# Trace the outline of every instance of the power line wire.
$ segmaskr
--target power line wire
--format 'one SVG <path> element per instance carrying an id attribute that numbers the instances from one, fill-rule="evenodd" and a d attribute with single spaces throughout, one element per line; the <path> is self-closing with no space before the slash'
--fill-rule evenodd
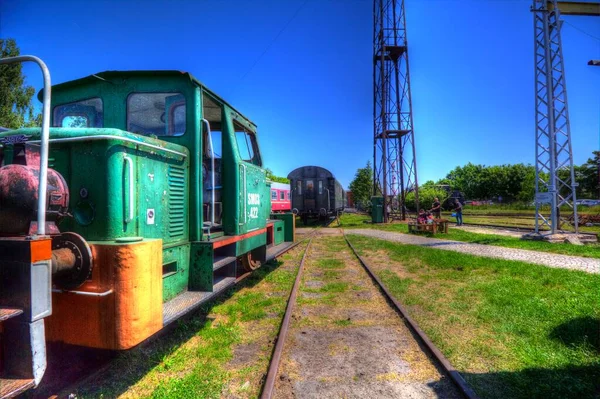
<path id="1" fill-rule="evenodd" d="M 600 37 L 597 37 L 585 31 L 569 22 L 565 20 L 562 21 L 580 32 L 596 40 L 600 41 Z"/>
<path id="2" fill-rule="evenodd" d="M 309 0 L 305 0 L 298 8 L 292 16 L 286 23 L 274 38 L 257 58 L 251 66 L 241 78 L 239 82 L 243 81 L 246 76 L 250 73 L 260 60 L 269 50 L 286 29 L 296 17 L 304 6 L 308 3 Z"/>

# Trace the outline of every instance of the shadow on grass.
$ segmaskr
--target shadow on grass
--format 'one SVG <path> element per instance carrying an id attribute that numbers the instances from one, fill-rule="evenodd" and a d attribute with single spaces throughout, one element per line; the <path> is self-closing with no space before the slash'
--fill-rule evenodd
<path id="1" fill-rule="evenodd" d="M 220 294 L 189 314 L 184 316 L 132 349 L 122 352 L 111 351 L 77 347 L 63 344 L 51 344 L 48 349 L 48 371 L 38 388 L 30 392 L 29 397 L 44 398 L 61 393 L 60 397 L 67 397 L 71 392 L 64 392 L 68 389 L 76 391 L 79 398 L 96 397 L 116 397 L 125 392 L 182 345 L 194 336 L 211 321 L 206 317 L 214 307 L 228 300 L 238 291 L 244 288 L 252 288 L 281 265 L 281 261 L 273 260 L 252 273 L 249 277 Z M 85 386 L 72 386 L 109 363 L 110 359 L 114 359 L 103 372 L 92 381 L 86 381 Z"/>
<path id="2" fill-rule="evenodd" d="M 554 328 L 549 337 L 560 342 L 569 347 L 587 347 L 599 353 L 600 353 L 600 319 L 587 316 L 572 319 Z"/>
<path id="3" fill-rule="evenodd" d="M 514 372 L 500 372 L 476 374 L 472 373 L 463 373 L 462 375 L 481 398 L 524 398 L 545 398 L 574 398 L 579 399 L 600 397 L 600 362 L 587 366 L 571 366 L 553 369 L 529 368 Z"/>

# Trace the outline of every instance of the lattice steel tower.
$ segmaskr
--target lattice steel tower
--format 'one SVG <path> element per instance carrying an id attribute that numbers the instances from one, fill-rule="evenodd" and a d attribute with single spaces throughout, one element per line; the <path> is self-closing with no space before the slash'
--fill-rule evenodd
<path id="1" fill-rule="evenodd" d="M 374 0 L 374 176 L 374 195 L 381 195 L 385 198 L 384 215 L 384 222 L 396 218 L 406 219 L 405 197 L 410 191 L 414 191 L 418 211 L 418 184 L 409 72 L 405 10 L 403 0 Z"/>
<path id="2" fill-rule="evenodd" d="M 536 234 L 546 227 L 554 234 L 560 229 L 566 215 L 560 215 L 560 207 L 566 205 L 573 211 L 574 230 L 578 233 L 578 219 L 576 201 L 576 186 L 573 165 L 573 159 L 564 67 L 560 30 L 561 24 L 557 0 L 533 0 L 535 48 L 535 72 L 536 168 L 536 215 L 535 224 Z M 545 212 L 542 208 L 542 204 L 550 204 L 550 210 Z"/>

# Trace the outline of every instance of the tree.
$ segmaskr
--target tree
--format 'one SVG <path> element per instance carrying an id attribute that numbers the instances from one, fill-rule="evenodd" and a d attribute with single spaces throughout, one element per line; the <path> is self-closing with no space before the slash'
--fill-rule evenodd
<path id="1" fill-rule="evenodd" d="M 266 170 L 266 176 L 267 180 L 269 180 L 273 182 L 277 182 L 282 183 L 289 184 L 289 179 L 288 179 L 285 177 L 283 177 L 275 176 L 272 171 L 268 168 Z"/>
<path id="2" fill-rule="evenodd" d="M 357 207 L 366 208 L 370 206 L 370 199 L 372 195 L 373 185 L 373 170 L 369 161 L 366 166 L 366 167 L 358 169 L 352 182 L 350 183 L 349 188 L 352 193 L 353 199 Z"/>
<path id="3" fill-rule="evenodd" d="M 8 64 L 0 65 L 0 126 L 8 128 L 14 129 L 26 126 L 37 126 L 41 125 L 41 114 L 35 115 L 32 99 L 35 93 L 35 89 L 31 86 L 25 85 L 25 78 L 22 72 L 22 64 L 18 63 Z M 14 39 L 0 39 L 0 58 L 12 57 L 20 55 L 20 51 Z"/>

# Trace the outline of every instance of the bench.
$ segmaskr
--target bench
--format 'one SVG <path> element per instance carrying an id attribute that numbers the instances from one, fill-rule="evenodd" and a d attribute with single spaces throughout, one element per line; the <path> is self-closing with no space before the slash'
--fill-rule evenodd
<path id="1" fill-rule="evenodd" d="M 439 232 L 448 233 L 448 220 L 444 219 L 435 219 L 432 224 L 418 224 L 414 222 L 408 223 L 408 229 L 409 233 L 428 232 L 435 234 L 439 231 Z"/>

